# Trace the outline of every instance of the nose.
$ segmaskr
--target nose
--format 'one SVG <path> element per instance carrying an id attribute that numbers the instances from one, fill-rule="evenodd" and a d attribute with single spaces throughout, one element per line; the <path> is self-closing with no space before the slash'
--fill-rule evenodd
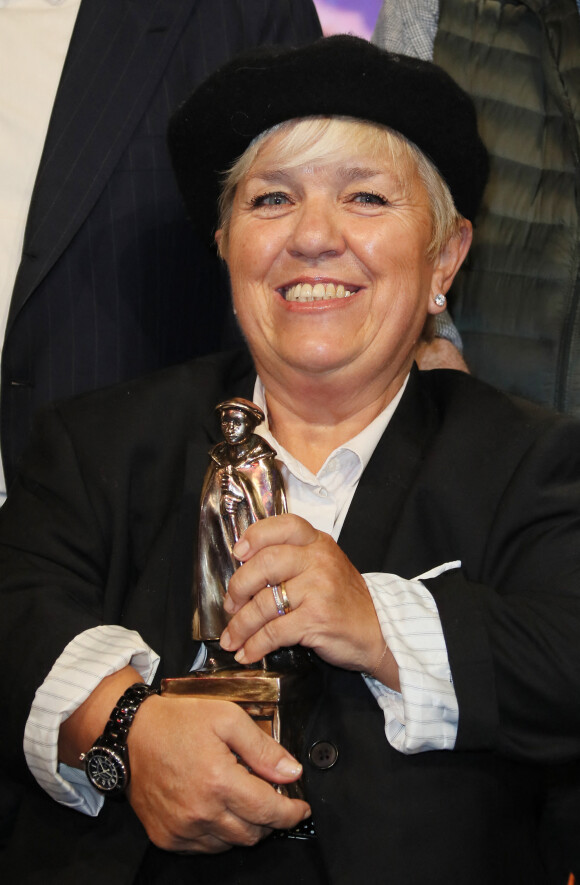
<path id="1" fill-rule="evenodd" d="M 294 224 L 288 239 L 287 247 L 292 257 L 305 257 L 311 260 L 317 260 L 342 254 L 346 247 L 345 240 L 341 229 L 338 209 L 331 199 L 319 196 L 304 199 L 299 209 L 294 215 Z"/>

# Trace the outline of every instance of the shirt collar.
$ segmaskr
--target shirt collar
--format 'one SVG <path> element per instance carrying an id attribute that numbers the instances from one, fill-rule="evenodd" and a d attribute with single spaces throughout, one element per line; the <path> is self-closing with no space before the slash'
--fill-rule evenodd
<path id="1" fill-rule="evenodd" d="M 340 446 L 331 453 L 325 463 L 342 451 L 351 451 L 360 461 L 361 471 L 365 469 L 379 441 L 390 421 L 401 399 L 409 379 L 408 374 L 400 388 L 395 396 L 378 416 L 357 435 Z M 311 475 L 304 466 L 281 446 L 269 430 L 268 413 L 264 386 L 258 375 L 254 387 L 253 402 L 264 412 L 265 420 L 255 431 L 262 435 L 273 445 L 281 459 L 291 468 L 292 463 L 300 467 L 292 472 Z M 324 464 L 319 473 L 324 470 Z"/>

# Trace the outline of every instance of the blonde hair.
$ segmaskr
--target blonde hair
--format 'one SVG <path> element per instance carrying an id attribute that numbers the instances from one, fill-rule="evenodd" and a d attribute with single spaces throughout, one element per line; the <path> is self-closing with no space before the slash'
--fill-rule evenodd
<path id="1" fill-rule="evenodd" d="M 379 161 L 387 156 L 400 172 L 401 182 L 416 170 L 428 194 L 432 221 L 432 234 L 426 256 L 432 261 L 449 240 L 459 232 L 463 219 L 456 209 L 448 187 L 434 165 L 416 145 L 397 132 L 386 127 L 347 117 L 309 117 L 286 121 L 260 134 L 224 174 L 222 190 L 218 206 L 221 234 L 220 253 L 226 250 L 234 198 L 237 186 L 248 173 L 268 140 L 275 134 L 280 136 L 276 147 L 275 160 L 283 166 L 296 166 L 325 160 L 346 147 L 354 151 L 361 150 L 373 160 Z"/>

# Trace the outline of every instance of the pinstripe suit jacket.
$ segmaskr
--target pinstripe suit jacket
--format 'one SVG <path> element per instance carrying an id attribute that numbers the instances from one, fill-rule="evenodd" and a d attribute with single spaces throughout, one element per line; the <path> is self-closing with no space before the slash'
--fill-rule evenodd
<path id="1" fill-rule="evenodd" d="M 128 378 L 219 347 L 228 305 L 227 284 L 216 258 L 192 236 L 173 177 L 165 144 L 165 130 L 169 114 L 209 72 L 238 52 L 260 43 L 305 43 L 321 34 L 312 0 L 82 0 L 57 95 L 29 211 L 22 258 L 11 301 L 2 359 L 0 437 L 7 484 L 11 485 L 36 409 L 47 401 Z"/>
<path id="2" fill-rule="evenodd" d="M 460 559 L 463 567 L 427 581 L 440 613 L 460 711 L 456 750 L 401 755 L 385 739 L 383 714 L 358 674 L 319 663 L 324 689 L 306 727 L 307 744 L 331 740 L 338 749 L 337 765 L 321 771 L 304 755 L 304 776 L 330 885 L 465 885 L 546 885 L 537 839 L 545 762 L 557 779 L 579 773 L 567 761 L 580 758 L 579 651 L 580 609 L 580 423 L 513 400 L 460 372 L 414 372 L 399 405 L 360 480 L 338 542 L 360 572 L 391 572 L 409 578 L 443 562 Z M 22 757 L 22 734 L 34 692 L 70 638 L 102 621 L 136 629 L 161 656 L 160 676 L 185 673 L 193 660 L 191 582 L 201 489 L 210 447 L 220 438 L 214 404 L 232 395 L 251 396 L 255 376 L 246 358 L 212 356 L 53 407 L 44 415 L 36 441 L 0 515 L 0 710 L 5 712 L 0 730 L 1 786 L 13 777 L 16 823 L 7 853 L 0 856 L 0 872 L 10 871 L 18 885 L 131 883 L 146 849 L 146 837 L 127 803 L 108 803 L 96 820 L 56 804 L 33 782 Z M 260 848 L 191 859 L 163 856 L 170 869 L 163 882 L 219 885 L 323 883 L 326 877 L 300 877 L 288 843 L 267 841 Z"/>

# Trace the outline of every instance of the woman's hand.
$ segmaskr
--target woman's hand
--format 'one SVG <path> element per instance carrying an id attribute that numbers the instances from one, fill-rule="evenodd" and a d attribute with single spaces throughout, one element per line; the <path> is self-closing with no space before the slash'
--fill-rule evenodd
<path id="1" fill-rule="evenodd" d="M 247 664 L 260 660 L 264 655 L 281 647 L 299 644 L 312 649 L 327 662 L 348 669 L 371 672 L 382 657 L 385 645 L 373 603 L 364 579 L 330 536 L 313 528 L 307 521 L 295 515 L 285 514 L 256 522 L 248 528 L 234 549 L 235 558 L 243 563 L 231 578 L 224 606 L 232 617 L 220 640 L 225 649 L 237 652 L 236 657 L 240 663 Z M 291 609 L 287 615 L 279 616 L 271 585 L 284 583 Z M 388 678 L 398 686 L 397 668 L 391 653 L 387 651 L 390 666 Z M 381 660 L 381 679 L 387 669 Z"/>
<path id="2" fill-rule="evenodd" d="M 237 705 L 223 701 L 186 698 L 169 698 L 152 695 L 141 706 L 130 729 L 127 742 L 131 769 L 128 796 L 149 837 L 158 847 L 170 851 L 214 853 L 227 850 L 234 845 L 253 845 L 274 830 L 292 828 L 311 813 L 306 802 L 284 797 L 271 784 L 286 784 L 297 780 L 302 770 L 296 759 L 266 733 Z M 89 749 L 96 736 L 100 734 L 116 701 L 128 686 L 140 680 L 139 674 L 128 666 L 104 679 L 78 709 L 60 727 L 59 760 L 80 767 L 79 754 Z"/>
<path id="3" fill-rule="evenodd" d="M 143 706 L 130 730 L 128 743 L 132 775 L 128 792 L 131 804 L 154 844 L 168 851 L 213 853 L 222 852 L 235 845 L 250 846 L 267 836 L 274 829 L 292 828 L 311 813 L 307 803 L 285 797 L 275 790 L 271 783 L 290 783 L 301 775 L 301 766 L 281 745 L 265 734 L 241 708 L 230 702 L 184 698 L 167 698 L 152 696 Z"/>

